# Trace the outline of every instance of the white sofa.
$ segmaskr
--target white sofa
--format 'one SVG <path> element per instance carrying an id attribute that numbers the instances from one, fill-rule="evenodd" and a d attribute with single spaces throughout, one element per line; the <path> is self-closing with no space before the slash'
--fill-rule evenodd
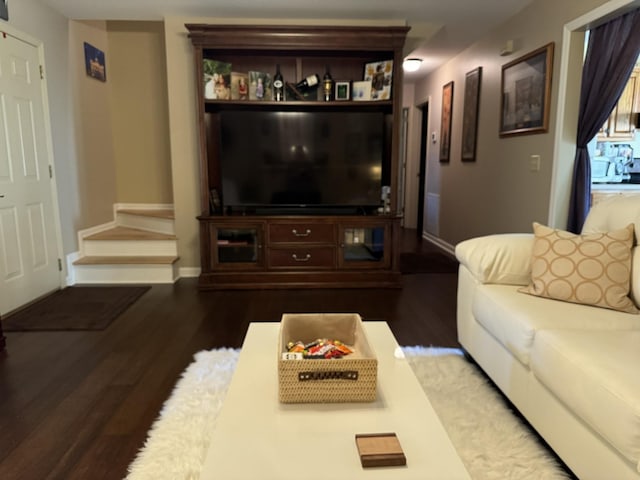
<path id="1" fill-rule="evenodd" d="M 640 479 L 640 315 L 534 296 L 519 292 L 519 288 L 529 284 L 531 276 L 530 263 L 534 238 L 533 234 L 499 234 L 467 240 L 456 245 L 456 256 L 460 262 L 457 301 L 457 325 L 460 344 L 510 400 L 579 479 Z M 631 263 L 631 298 L 638 306 L 640 298 L 640 248 L 637 241 L 640 237 L 640 196 L 616 198 L 599 203 L 591 209 L 582 233 L 607 232 L 635 223 L 635 237 Z"/>

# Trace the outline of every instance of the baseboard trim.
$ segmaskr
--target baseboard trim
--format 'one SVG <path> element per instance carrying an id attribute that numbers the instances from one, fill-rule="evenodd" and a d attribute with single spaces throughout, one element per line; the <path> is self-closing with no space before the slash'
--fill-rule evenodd
<path id="1" fill-rule="evenodd" d="M 444 250 L 451 255 L 455 257 L 455 246 L 454 246 L 435 236 L 423 231 L 422 238 L 432 243 L 438 247 Z"/>
<path id="2" fill-rule="evenodd" d="M 182 267 L 180 268 L 179 269 L 179 278 L 195 278 L 200 276 L 201 270 L 199 267 Z"/>
<path id="3" fill-rule="evenodd" d="M 65 279 L 65 286 L 71 286 L 76 284 L 75 267 L 72 263 L 81 258 L 80 252 L 73 252 L 65 256 L 66 263 L 66 267 L 67 275 Z"/>
<path id="4" fill-rule="evenodd" d="M 156 210 L 170 210 L 174 209 L 174 204 L 154 204 L 132 203 L 116 203 L 113 205 L 114 211 L 114 219 L 118 210 L 147 210 L 151 211 Z"/>

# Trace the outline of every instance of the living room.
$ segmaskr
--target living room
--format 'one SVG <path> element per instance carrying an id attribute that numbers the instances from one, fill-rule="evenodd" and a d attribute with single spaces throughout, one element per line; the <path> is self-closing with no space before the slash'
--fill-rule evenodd
<path id="1" fill-rule="evenodd" d="M 200 265 L 197 217 L 200 212 L 198 193 L 199 178 L 193 54 L 184 23 L 223 23 L 230 20 L 220 16 L 168 16 L 163 19 L 91 20 L 69 19 L 42 2 L 29 0 L 10 5 L 9 26 L 43 42 L 51 122 L 51 142 L 59 207 L 60 247 L 64 265 L 78 252 L 78 231 L 113 220 L 113 204 L 170 204 L 174 206 L 181 278 L 197 277 Z M 436 147 L 428 150 L 426 188 L 431 203 L 426 205 L 423 236 L 451 254 L 456 244 L 471 237 L 500 232 L 529 232 L 534 221 L 564 228 L 568 206 L 569 175 L 565 159 L 573 159 L 563 129 L 576 117 L 577 91 L 567 85 L 580 76 L 574 62 L 582 26 L 571 23 L 594 12 L 603 17 L 639 2 L 565 1 L 536 0 L 426 76 L 404 80 L 402 104 L 410 110 L 408 179 L 416 178 L 420 142 L 419 105 L 429 103 L 429 131 L 440 132 L 442 86 L 453 80 L 454 91 L 451 162 L 440 163 Z M 237 346 L 243 332 L 227 330 L 234 316 L 270 319 L 282 304 L 301 308 L 305 301 L 317 309 L 330 304 L 338 308 L 359 308 L 367 319 L 382 319 L 401 309 L 397 322 L 401 345 L 411 342 L 455 346 L 455 282 L 450 278 L 409 278 L 404 292 L 378 299 L 375 291 L 352 303 L 345 295 L 319 301 L 302 292 L 297 300 L 269 300 L 262 291 L 248 301 L 238 292 L 223 292 L 213 300 L 200 298 L 172 304 L 160 300 L 166 296 L 181 299 L 187 289 L 196 289 L 195 282 L 159 287 L 144 303 L 144 320 L 128 317 L 132 324 L 104 339 L 115 352 L 124 347 L 127 335 L 144 344 L 145 335 L 156 338 L 139 358 L 126 346 L 126 354 L 102 359 L 107 363 L 118 364 L 123 383 L 130 386 L 141 378 L 137 369 L 126 379 L 127 362 L 159 356 L 167 370 L 135 387 L 121 410 L 106 427 L 107 435 L 74 471 L 80 479 L 105 450 L 119 458 L 120 466 L 128 461 L 134 440 L 118 453 L 118 433 L 152 421 L 165 394 L 157 394 L 154 405 L 135 406 L 149 388 L 167 392 L 193 351 L 212 347 L 211 338 Z M 555 42 L 549 130 L 541 134 L 502 138 L 498 137 L 500 72 L 502 65 L 550 42 Z M 483 69 L 477 161 L 461 162 L 460 139 L 465 74 L 480 65 Z M 70 334 L 64 339 L 44 334 L 30 347 L 33 358 L 41 347 L 52 362 L 64 356 L 65 349 L 75 347 L 74 362 L 90 358 L 99 341 L 80 334 Z M 104 51 L 107 58 L 107 83 L 85 77 L 82 44 L 88 42 Z M 416 228 L 418 180 L 407 182 L 406 229 Z M 224 312 L 225 322 L 184 327 L 172 316 L 183 318 L 186 313 L 212 321 L 214 312 Z M 67 423 L 50 415 L 41 440 L 46 443 L 60 433 Z M 430 327 L 410 324 L 412 314 L 440 317 Z M 63 361 L 55 366 L 57 382 L 65 368 L 79 368 Z M 41 378 L 38 392 L 55 396 L 70 392 L 47 390 Z M 540 156 L 540 169 L 530 171 L 530 156 Z M 233 21 L 255 23 L 283 23 L 277 20 L 237 19 Z M 75 391 L 67 404 L 58 408 L 61 416 L 81 391 Z M 515 48 L 506 57 L 499 54 L 510 40 Z M 117 385 L 111 398 L 103 398 L 104 403 L 118 403 Z M 27 344 L 26 334 L 10 334 L 22 345 Z M 139 424 L 129 419 L 138 413 L 145 418 Z M 574 25 L 576 33 L 565 33 L 566 24 Z M 154 315 L 166 319 L 154 328 Z M 173 355 L 181 360 L 174 364 L 165 358 Z M 377 26 L 390 21 L 363 21 Z M 46 410 L 50 405 L 39 403 L 35 409 Z M 431 292 L 419 301 L 421 289 Z M 406 20 L 393 20 L 392 25 L 404 25 Z M 28 455 L 15 464 L 25 466 Z M 159 331 L 168 327 L 176 330 L 171 333 Z M 34 361 L 31 372 L 39 371 Z M 315 23 L 297 19 L 295 23 Z"/>
<path id="2" fill-rule="evenodd" d="M 186 22 L 218 22 L 217 17 L 167 17 L 164 22 L 118 22 L 69 20 L 37 1 L 14 5 L 8 24 L 44 41 L 52 123 L 52 145 L 59 208 L 60 248 L 64 268 L 79 250 L 77 232 L 113 220 L 113 204 L 173 204 L 181 277 L 197 276 L 199 266 L 197 222 L 192 221 L 200 212 L 195 192 L 199 177 L 195 128 L 193 64 L 184 28 Z M 426 185 L 425 234 L 451 252 L 458 241 L 485 233 L 529 230 L 532 221 L 544 221 L 560 227 L 566 222 L 570 169 L 563 160 L 574 155 L 562 141 L 556 114 L 571 110 L 564 102 L 576 102 L 576 90 L 561 86 L 559 77 L 576 78 L 576 72 L 562 64 L 563 25 L 599 7 L 606 16 L 605 2 L 563 2 L 561 6 L 545 1 L 536 1 L 425 78 L 414 78 L 403 86 L 403 103 L 409 110 L 410 123 L 408 149 L 405 226 L 414 229 L 417 222 L 418 188 L 417 179 L 420 134 L 418 106 L 429 100 L 429 131 L 439 132 L 442 85 L 454 81 L 452 159 L 459 159 L 461 116 L 464 75 L 477 66 L 484 67 L 480 101 L 477 161 L 439 163 L 437 148 L 428 149 Z M 499 108 L 498 94 L 501 65 L 550 42 L 556 42 L 551 90 L 550 127 L 547 133 L 505 138 L 498 138 Z M 106 51 L 108 81 L 103 83 L 85 76 L 81 49 L 85 41 Z M 529 165 L 531 155 L 540 156 L 540 170 L 531 173 Z M 513 53 L 504 57 L 499 54 L 510 39 L 516 47 Z M 134 101 L 138 107 L 133 114 L 127 107 Z M 609 10 L 626 6 L 609 4 Z"/>

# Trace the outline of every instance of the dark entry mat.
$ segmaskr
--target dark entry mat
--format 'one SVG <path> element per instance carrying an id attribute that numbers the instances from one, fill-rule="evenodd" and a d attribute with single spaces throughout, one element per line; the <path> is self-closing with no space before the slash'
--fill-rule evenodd
<path id="1" fill-rule="evenodd" d="M 1 319 L 3 331 L 73 330 L 102 330 L 107 327 L 151 287 L 146 286 L 73 286 L 58 291 L 17 312 Z"/>

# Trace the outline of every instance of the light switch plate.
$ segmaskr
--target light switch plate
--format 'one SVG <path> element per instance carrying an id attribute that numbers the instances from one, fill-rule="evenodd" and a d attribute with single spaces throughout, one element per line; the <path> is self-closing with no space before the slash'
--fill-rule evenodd
<path id="1" fill-rule="evenodd" d="M 540 171 L 541 163 L 541 159 L 540 155 L 532 155 L 530 156 L 529 165 L 529 170 L 532 172 L 536 172 Z"/>

